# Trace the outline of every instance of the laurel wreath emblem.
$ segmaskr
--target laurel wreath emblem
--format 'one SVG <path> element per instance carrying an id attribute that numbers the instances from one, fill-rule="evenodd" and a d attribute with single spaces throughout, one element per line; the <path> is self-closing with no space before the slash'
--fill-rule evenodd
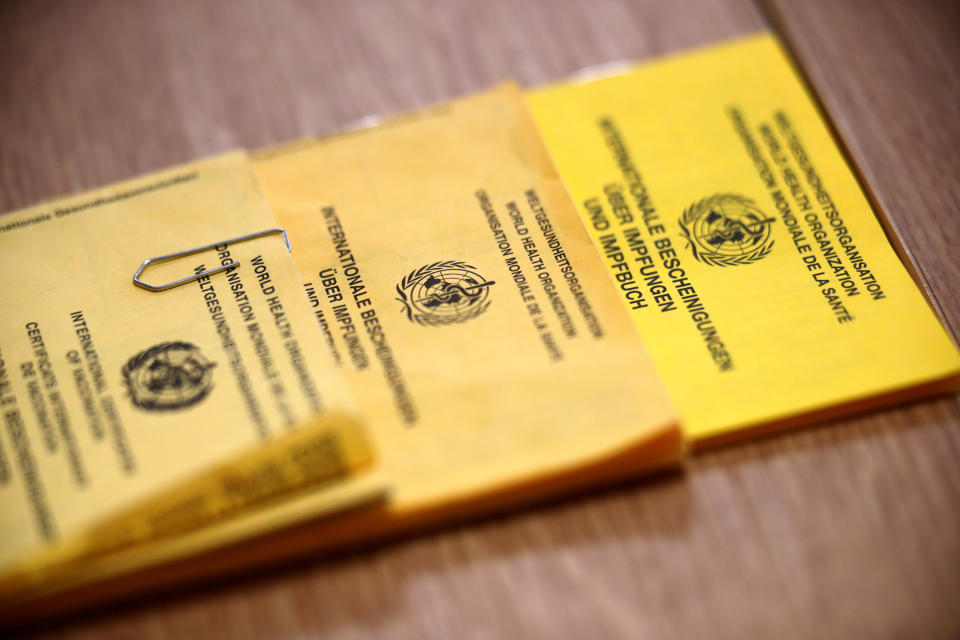
<path id="1" fill-rule="evenodd" d="M 408 295 L 408 290 L 413 287 L 415 283 L 434 272 L 440 272 L 450 269 L 461 269 L 473 271 L 476 267 L 461 261 L 450 260 L 434 262 L 412 271 L 402 278 L 396 288 L 399 297 L 395 298 L 404 305 L 403 311 L 411 321 L 424 326 L 441 326 L 464 322 L 480 315 L 490 306 L 491 300 L 487 300 L 470 308 L 463 312 L 455 315 L 448 315 L 415 313 L 413 304 Z"/>
<path id="2" fill-rule="evenodd" d="M 162 411 L 185 408 L 200 402 L 208 395 L 213 385 L 210 371 L 215 365 L 204 357 L 199 348 L 188 342 L 173 341 L 158 344 L 133 356 L 122 366 L 121 373 L 131 402 L 140 409 Z"/>
<path id="3" fill-rule="evenodd" d="M 706 264 L 714 266 L 734 266 L 754 263 L 770 253 L 774 244 L 773 238 L 767 238 L 764 242 L 747 252 L 733 255 L 707 251 L 703 251 L 690 228 L 705 213 L 721 205 L 727 205 L 733 203 L 741 206 L 745 209 L 758 210 L 754 200 L 735 194 L 716 194 L 698 201 L 683 211 L 683 215 L 678 221 L 682 234 L 695 259 Z"/>

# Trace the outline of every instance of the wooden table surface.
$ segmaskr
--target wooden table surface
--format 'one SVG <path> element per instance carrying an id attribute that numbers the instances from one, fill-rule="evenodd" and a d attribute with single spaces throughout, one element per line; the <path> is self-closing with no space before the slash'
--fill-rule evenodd
<path id="1" fill-rule="evenodd" d="M 471 92 L 510 77 L 535 85 L 608 60 L 641 59 L 774 27 L 796 54 L 880 203 L 891 213 L 955 339 L 960 329 L 960 6 L 952 2 L 735 0 L 635 1 L 332 2 L 34 1 L 0 3 L 0 209 L 9 210 L 235 147 L 253 148 L 309 134 L 330 132 L 365 115 L 394 112 Z M 531 510 L 216 586 L 57 622 L 40 632 L 45 638 L 498 638 L 503 637 L 680 638 L 956 638 L 960 632 L 960 410 L 956 397 L 945 397 L 696 455 L 682 472 Z"/>

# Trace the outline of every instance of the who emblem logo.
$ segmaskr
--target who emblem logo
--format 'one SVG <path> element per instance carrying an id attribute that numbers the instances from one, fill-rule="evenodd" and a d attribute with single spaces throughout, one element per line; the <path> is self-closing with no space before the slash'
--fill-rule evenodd
<path id="1" fill-rule="evenodd" d="M 490 287 L 496 283 L 487 280 L 479 274 L 473 266 L 460 261 L 451 260 L 432 263 L 410 272 L 397 285 L 398 300 L 403 304 L 403 311 L 411 322 L 427 326 L 439 326 L 464 322 L 482 314 L 490 305 Z"/>
<path id="2" fill-rule="evenodd" d="M 705 264 L 716 266 L 732 266 L 750 264 L 763 258 L 771 252 L 774 242 L 772 235 L 772 223 L 776 220 L 765 215 L 750 198 L 734 194 L 718 194 L 699 201 L 686 209 L 678 221 L 683 235 L 695 259 Z"/>

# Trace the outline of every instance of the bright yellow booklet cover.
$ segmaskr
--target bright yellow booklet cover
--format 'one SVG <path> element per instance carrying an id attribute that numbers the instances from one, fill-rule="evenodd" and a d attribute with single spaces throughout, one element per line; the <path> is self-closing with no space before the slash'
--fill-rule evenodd
<path id="1" fill-rule="evenodd" d="M 776 426 L 956 387 L 960 363 L 957 351 L 898 258 L 810 96 L 773 35 L 761 35 L 640 66 L 624 74 L 581 82 L 563 83 L 529 92 L 528 100 L 549 149 L 591 235 L 681 414 L 688 437 L 695 442 L 727 438 L 744 429 Z"/>
<path id="2" fill-rule="evenodd" d="M 150 538 L 194 531 L 221 518 L 276 504 L 287 487 L 296 492 L 342 484 L 374 466 L 371 452 L 362 444 L 353 399 L 323 342 L 287 248 L 279 234 L 219 247 L 155 267 L 142 275 L 147 282 L 164 283 L 226 263 L 238 266 L 159 293 L 135 287 L 131 276 L 145 259 L 276 227 L 245 153 L 236 151 L 0 217 L 0 270 L 5 282 L 0 337 L 0 573 L 99 525 L 97 541 L 114 540 L 120 548 Z M 223 475 L 222 493 L 193 491 L 191 501 L 168 501 L 168 508 L 153 510 L 157 519 L 124 534 L 118 526 L 102 527 L 103 520 L 210 468 L 276 439 L 309 418 L 313 435 L 332 452 L 297 476 L 272 473 Z M 167 559 L 291 522 L 290 517 L 259 519 L 167 552 Z M 324 513 L 383 492 L 381 479 L 354 484 L 336 503 L 317 499 L 297 513 L 301 518 Z M 315 460 L 283 438 L 273 460 Z M 36 575 L 19 584 L 45 587 L 43 576 Z M 85 579 L 85 570 L 76 566 L 69 580 Z M 0 604 L 12 595 L 0 583 Z"/>
<path id="3" fill-rule="evenodd" d="M 393 486 L 389 505 L 374 516 L 341 527 L 347 538 L 378 536 L 413 523 L 437 520 L 440 513 L 474 511 L 571 484 L 587 484 L 677 460 L 681 439 L 669 400 L 551 163 L 517 87 L 509 85 L 345 135 L 267 151 L 254 158 L 255 170 L 279 224 L 288 230 L 296 262 L 328 342 L 326 349 L 352 383 Z"/>

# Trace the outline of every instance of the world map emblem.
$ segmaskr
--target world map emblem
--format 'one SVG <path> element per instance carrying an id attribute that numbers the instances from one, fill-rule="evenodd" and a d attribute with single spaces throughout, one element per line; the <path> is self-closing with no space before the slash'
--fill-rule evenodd
<path id="1" fill-rule="evenodd" d="M 486 279 L 478 273 L 475 267 L 464 262 L 451 260 L 431 263 L 412 271 L 403 278 L 396 287 L 399 301 L 403 304 L 403 311 L 411 322 L 427 326 L 440 326 L 463 322 L 481 315 L 490 305 L 490 288 L 496 283 Z"/>
<path id="2" fill-rule="evenodd" d="M 770 253 L 774 243 L 772 236 L 772 224 L 775 219 L 765 215 L 750 198 L 734 194 L 719 194 L 701 200 L 687 208 L 678 222 L 694 258 L 705 264 L 716 266 L 731 266 L 748 264 L 758 261 Z"/>
<path id="3" fill-rule="evenodd" d="M 159 411 L 184 408 L 194 405 L 206 397 L 212 388 L 212 370 L 215 364 L 208 361 L 195 345 L 185 342 L 163 342 L 143 351 L 128 360 L 121 371 L 133 405 L 143 409 Z"/>

